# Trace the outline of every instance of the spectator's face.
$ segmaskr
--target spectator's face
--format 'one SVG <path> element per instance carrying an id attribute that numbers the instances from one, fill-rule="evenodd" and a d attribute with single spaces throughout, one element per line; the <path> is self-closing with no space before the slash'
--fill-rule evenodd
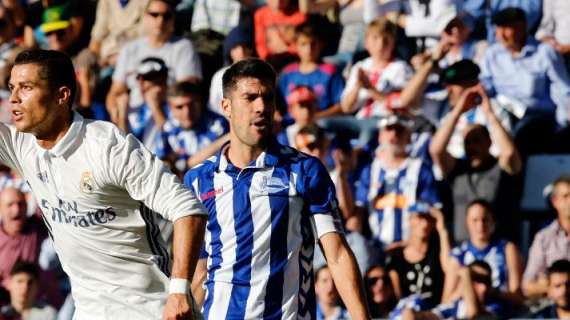
<path id="1" fill-rule="evenodd" d="M 295 142 L 298 150 L 305 153 L 315 157 L 319 159 L 322 159 L 326 153 L 326 144 L 322 141 L 317 140 L 317 138 L 312 135 L 306 134 L 297 134 L 295 138 Z"/>
<path id="2" fill-rule="evenodd" d="M 14 233 L 20 233 L 25 225 L 27 206 L 25 196 L 19 191 L 12 188 L 7 188 L 0 193 L 0 208 L 2 220 L 2 224 L 4 229 Z"/>
<path id="3" fill-rule="evenodd" d="M 456 45 L 460 45 L 464 43 L 468 39 L 470 31 L 462 20 L 457 18 L 450 22 L 443 32 L 442 37 L 447 38 L 451 44 Z"/>
<path id="4" fill-rule="evenodd" d="M 11 92 L 10 99 L 12 114 L 12 120 L 18 131 L 35 134 L 37 138 L 46 138 L 46 135 L 52 134 L 55 121 L 57 121 L 60 112 L 68 112 L 67 104 L 62 106 L 61 92 L 52 92 L 47 80 L 40 77 L 41 71 L 41 67 L 36 64 L 25 64 L 14 66 L 11 72 L 11 77 L 9 81 L 9 87 Z"/>
<path id="5" fill-rule="evenodd" d="M 230 50 L 230 56 L 233 64 L 234 63 L 235 63 L 251 57 L 252 57 L 253 54 L 252 49 L 247 47 L 243 45 L 237 45 Z"/>
<path id="6" fill-rule="evenodd" d="M 464 141 L 464 147 L 467 158 L 471 160 L 474 159 L 481 159 L 487 157 L 489 154 L 489 150 L 491 146 L 491 141 L 488 135 L 485 131 L 485 128 L 480 125 L 473 125 L 466 128 L 465 132 Z"/>
<path id="7" fill-rule="evenodd" d="M 251 77 L 243 77 L 238 79 L 236 85 L 230 93 L 229 97 L 222 99 L 222 109 L 225 116 L 230 123 L 231 135 L 236 138 L 245 145 L 252 147 L 262 147 L 272 135 L 272 125 L 275 108 L 275 89 L 272 83 L 263 82 L 259 79 Z"/>
<path id="8" fill-rule="evenodd" d="M 552 202 L 553 206 L 556 210 L 560 218 L 570 218 L 570 185 L 566 183 L 562 182 L 556 185 L 553 191 Z"/>
<path id="9" fill-rule="evenodd" d="M 374 268 L 369 271 L 366 277 L 366 284 L 368 288 L 368 291 L 371 295 L 371 299 L 374 303 L 379 304 L 384 303 L 391 299 L 394 293 L 391 284 L 389 277 L 384 268 L 378 266 Z"/>
<path id="10" fill-rule="evenodd" d="M 399 124 L 385 127 L 380 130 L 379 139 L 380 147 L 384 150 L 398 154 L 405 153 L 405 148 L 410 142 L 410 133 L 408 129 L 401 125 L 397 125 Z"/>
<path id="11" fill-rule="evenodd" d="M 170 36 L 174 29 L 174 15 L 169 5 L 164 2 L 160 1 L 151 1 L 148 7 L 143 20 L 144 25 L 148 35 L 155 36 Z"/>
<path id="12" fill-rule="evenodd" d="M 196 124 L 200 117 L 202 105 L 199 97 L 189 96 L 178 96 L 174 97 L 171 97 L 168 99 L 171 113 L 174 118 L 179 122 L 180 126 L 184 129 L 190 129 Z"/>
<path id="13" fill-rule="evenodd" d="M 425 214 L 420 214 L 414 213 L 409 216 L 410 222 L 410 229 L 412 237 L 418 237 L 422 239 L 428 239 L 432 232 L 434 227 L 434 223 L 433 219 L 431 219 L 429 215 Z"/>
<path id="14" fill-rule="evenodd" d="M 302 62 L 316 62 L 319 60 L 321 51 L 321 46 L 320 42 L 316 39 L 301 34 L 297 37 L 296 44 L 299 57 Z"/>
<path id="15" fill-rule="evenodd" d="M 45 34 L 48 41 L 49 49 L 64 52 L 70 48 L 72 44 L 71 29 L 70 27 L 54 31 Z"/>
<path id="16" fill-rule="evenodd" d="M 8 291 L 9 291 L 12 304 L 25 305 L 23 306 L 31 307 L 36 299 L 37 291 L 37 280 L 29 274 L 25 273 L 19 273 L 12 275 L 8 283 Z"/>
<path id="17" fill-rule="evenodd" d="M 267 0 L 267 4 L 272 10 L 277 11 L 282 11 L 286 10 L 289 5 L 290 1 L 291 0 Z"/>
<path id="18" fill-rule="evenodd" d="M 554 301 L 557 307 L 570 311 L 570 273 L 552 273 L 549 277 L 548 293 L 548 297 Z"/>
<path id="19" fill-rule="evenodd" d="M 527 35 L 526 30 L 526 26 L 524 22 L 517 22 L 510 25 L 504 26 L 495 26 L 495 33 L 497 40 L 501 43 L 506 47 L 510 49 L 516 49 L 524 43 L 526 39 Z"/>
<path id="20" fill-rule="evenodd" d="M 315 102 L 303 102 L 302 105 L 300 103 L 296 103 L 291 106 L 290 111 L 291 116 L 295 121 L 295 123 L 302 127 L 309 125 L 313 122 L 315 105 L 310 105 Z"/>
<path id="21" fill-rule="evenodd" d="M 477 204 L 472 206 L 467 209 L 467 214 L 466 218 L 467 230 L 471 239 L 476 239 L 480 241 L 489 241 L 494 231 L 494 222 L 492 216 L 483 206 Z"/>
<path id="22" fill-rule="evenodd" d="M 147 93 L 154 92 L 161 97 L 164 97 L 167 89 L 166 79 L 146 78 L 140 76 L 137 78 L 139 85 L 140 90 L 145 100 L 148 96 Z"/>
<path id="23" fill-rule="evenodd" d="M 319 272 L 316 280 L 315 281 L 315 292 L 319 303 L 326 304 L 337 304 L 338 302 L 339 296 L 336 288 L 331 274 L 327 267 Z"/>
<path id="24" fill-rule="evenodd" d="M 395 42 L 393 38 L 380 34 L 381 33 L 370 31 L 366 36 L 365 42 L 365 46 L 371 57 L 384 60 L 388 60 L 392 58 L 392 54 L 394 49 Z"/>

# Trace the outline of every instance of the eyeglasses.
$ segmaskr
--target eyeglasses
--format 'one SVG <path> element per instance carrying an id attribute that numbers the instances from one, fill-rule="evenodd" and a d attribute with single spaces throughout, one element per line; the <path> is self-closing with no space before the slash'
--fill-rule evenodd
<path id="1" fill-rule="evenodd" d="M 154 18 L 162 17 L 165 21 L 167 21 L 173 18 L 173 14 L 170 12 L 147 12 L 148 15 Z"/>
<path id="2" fill-rule="evenodd" d="M 386 281 L 387 281 L 387 276 L 383 276 L 381 277 L 370 277 L 366 278 L 366 281 L 367 285 L 372 286 L 376 284 L 379 280 Z"/>
<path id="3" fill-rule="evenodd" d="M 53 31 L 45 33 L 46 37 L 52 37 L 50 36 L 54 35 L 58 38 L 62 38 L 66 33 L 66 29 L 61 29 L 59 30 Z"/>

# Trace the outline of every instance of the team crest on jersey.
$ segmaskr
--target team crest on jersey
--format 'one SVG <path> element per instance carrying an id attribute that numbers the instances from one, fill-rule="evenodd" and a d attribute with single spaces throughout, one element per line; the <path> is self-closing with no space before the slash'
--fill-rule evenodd
<path id="1" fill-rule="evenodd" d="M 94 191 L 94 183 L 92 173 L 89 171 L 84 171 L 81 176 L 80 187 L 80 191 L 83 193 L 90 193 Z"/>

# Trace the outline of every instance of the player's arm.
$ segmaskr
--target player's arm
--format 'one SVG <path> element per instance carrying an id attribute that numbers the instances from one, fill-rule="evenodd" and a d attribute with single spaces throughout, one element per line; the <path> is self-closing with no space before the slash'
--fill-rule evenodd
<path id="1" fill-rule="evenodd" d="M 319 239 L 327 264 L 330 269 L 335 284 L 341 297 L 349 312 L 352 319 L 370 319 L 366 304 L 361 276 L 353 253 L 346 242 L 345 238 L 341 234 L 334 232 L 330 232 L 325 234 Z"/>
<path id="2" fill-rule="evenodd" d="M 196 269 L 194 273 L 191 285 L 191 290 L 198 308 L 202 308 L 205 297 L 205 291 L 203 285 L 207 276 L 207 258 L 200 258 L 196 265 Z"/>

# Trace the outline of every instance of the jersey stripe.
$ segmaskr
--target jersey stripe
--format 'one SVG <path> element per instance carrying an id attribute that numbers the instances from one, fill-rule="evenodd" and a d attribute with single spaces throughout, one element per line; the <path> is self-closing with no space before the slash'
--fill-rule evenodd
<path id="1" fill-rule="evenodd" d="M 283 314 L 283 318 L 289 318 L 295 314 L 291 313 L 298 311 L 298 301 L 297 294 L 299 291 L 299 283 L 296 281 L 291 281 L 291 279 L 299 279 L 300 275 L 299 264 L 294 262 L 299 260 L 300 253 L 296 248 L 300 247 L 301 241 L 301 215 L 299 214 L 303 209 L 303 201 L 300 199 L 296 199 L 290 196 L 289 200 L 288 227 L 289 232 L 287 232 L 287 252 L 292 252 L 291 256 L 287 262 L 287 266 L 284 273 L 284 279 L 288 280 L 283 282 L 282 297 L 282 309 L 291 312 L 288 314 Z M 289 181 L 289 193 L 296 192 L 297 178 L 297 174 L 291 171 Z"/>
<path id="2" fill-rule="evenodd" d="M 141 202 L 139 210 L 142 218 L 145 224 L 147 238 L 152 254 L 157 257 L 157 264 L 160 270 L 168 277 L 170 277 L 169 260 L 169 256 L 165 248 L 162 247 L 159 243 L 160 235 L 160 231 L 154 220 L 152 216 L 154 213 L 149 209 Z"/>

